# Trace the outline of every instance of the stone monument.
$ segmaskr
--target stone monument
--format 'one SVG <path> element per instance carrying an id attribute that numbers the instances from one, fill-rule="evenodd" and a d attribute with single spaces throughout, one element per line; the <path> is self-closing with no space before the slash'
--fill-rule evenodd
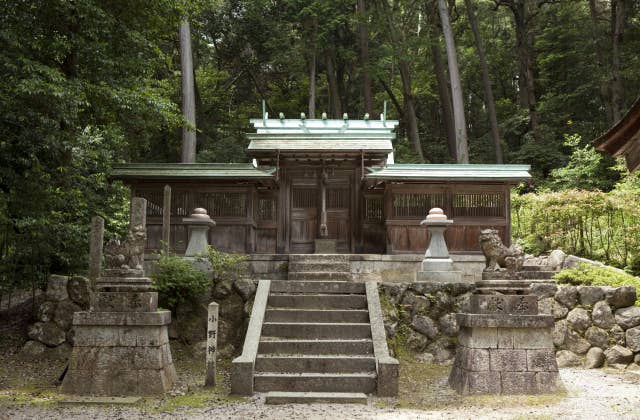
<path id="1" fill-rule="evenodd" d="M 206 252 L 208 244 L 208 235 L 210 228 L 216 226 L 216 224 L 207 213 L 206 209 L 202 208 L 196 208 L 190 216 L 186 218 L 183 218 L 183 223 L 188 226 L 188 235 L 189 239 L 187 248 L 185 252 L 185 257 L 193 257 Z"/>
<path id="2" fill-rule="evenodd" d="M 431 238 L 422 263 L 421 269 L 417 274 L 417 282 L 424 282 L 449 283 L 458 283 L 462 282 L 462 272 L 453 270 L 453 262 L 449 254 L 448 248 L 443 234 L 449 225 L 453 224 L 453 220 L 447 218 L 442 209 L 438 208 L 432 208 L 426 218 L 421 222 L 421 226 L 426 226 L 428 232 Z"/>
<path id="3" fill-rule="evenodd" d="M 67 394 L 105 396 L 127 396 L 160 394 L 169 390 L 176 377 L 169 345 L 167 327 L 171 321 L 171 311 L 157 309 L 157 292 L 152 291 L 152 280 L 144 276 L 143 263 L 146 240 L 146 199 L 132 198 L 130 232 L 126 241 L 111 240 L 105 248 L 106 269 L 96 282 L 97 288 L 91 310 L 74 313 L 73 326 L 75 331 L 74 346 L 69 362 L 69 368 L 62 384 L 62 392 Z"/>
<path id="4" fill-rule="evenodd" d="M 483 230 L 481 234 L 481 242 L 491 236 L 492 246 L 482 246 L 488 265 L 483 272 L 483 287 L 477 287 L 470 300 L 470 312 L 456 314 L 460 330 L 455 360 L 449 379 L 449 385 L 461 394 L 533 394 L 554 392 L 557 386 L 558 372 L 552 335 L 555 319 L 550 315 L 540 315 L 538 309 L 538 297 L 529 293 L 522 280 L 515 279 L 522 255 L 518 250 L 505 247 L 495 231 Z"/>

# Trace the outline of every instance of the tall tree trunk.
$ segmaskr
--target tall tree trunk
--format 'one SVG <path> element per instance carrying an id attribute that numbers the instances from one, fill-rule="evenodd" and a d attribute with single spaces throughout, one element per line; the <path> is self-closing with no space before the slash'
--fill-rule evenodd
<path id="1" fill-rule="evenodd" d="M 416 113 L 415 109 L 414 96 L 411 90 L 411 80 L 409 67 L 409 63 L 404 59 L 399 61 L 399 69 L 401 77 L 405 112 L 404 112 L 407 124 L 407 133 L 412 145 L 414 151 L 419 157 L 420 161 L 424 162 L 424 157 L 419 136 Z"/>
<path id="2" fill-rule="evenodd" d="M 533 47 L 534 43 L 534 36 L 530 28 L 531 20 L 528 12 L 529 0 L 512 0 L 506 4 L 513 13 L 516 37 L 516 48 L 518 56 L 519 70 L 520 73 L 519 82 L 521 105 L 528 110 L 530 127 L 533 133 L 535 139 L 538 125 L 537 110 L 537 103 L 535 91 L 535 63 Z"/>
<path id="3" fill-rule="evenodd" d="M 622 111 L 624 107 L 624 94 L 620 69 L 621 69 L 620 49 L 623 39 L 626 17 L 625 0 L 612 0 L 611 4 L 612 44 L 611 89 L 612 114 L 614 121 L 619 121 L 622 117 Z"/>
<path id="4" fill-rule="evenodd" d="M 383 0 L 379 3 L 382 7 L 382 12 L 386 19 L 389 34 L 397 60 L 401 78 L 404 106 L 404 115 L 406 123 L 407 133 L 413 150 L 417 155 L 422 163 L 425 160 L 420 140 L 415 107 L 414 96 L 412 92 L 409 62 L 405 52 L 403 50 L 400 36 L 397 32 L 387 0 Z"/>
<path id="5" fill-rule="evenodd" d="M 371 114 L 373 109 L 372 90 L 372 84 L 369 67 L 368 29 L 366 7 L 365 0 L 358 0 L 357 8 L 358 10 L 358 25 L 361 69 L 362 73 L 362 84 L 363 106 L 364 112 Z"/>
<path id="6" fill-rule="evenodd" d="M 342 111 L 341 107 L 341 103 L 338 85 L 338 81 L 336 76 L 335 61 L 334 63 L 333 53 L 329 50 L 325 50 L 325 61 L 327 80 L 329 88 L 330 115 L 334 118 L 341 118 Z"/>
<path id="7" fill-rule="evenodd" d="M 447 76 L 440 51 L 440 47 L 437 38 L 429 38 L 434 70 L 436 77 L 442 117 L 446 135 L 449 154 L 452 158 L 457 160 L 456 155 L 456 136 L 450 92 L 447 80 Z"/>
<path id="8" fill-rule="evenodd" d="M 315 107 L 316 99 L 316 55 L 314 51 L 310 57 L 309 70 L 309 79 L 310 77 L 309 87 L 308 118 L 315 119 L 316 105 Z"/>
<path id="9" fill-rule="evenodd" d="M 311 44 L 308 49 L 311 51 L 309 59 L 309 88 L 308 117 L 314 120 L 316 111 L 316 82 L 317 60 L 317 33 L 318 27 L 317 18 L 313 18 L 311 22 Z"/>
<path id="10" fill-rule="evenodd" d="M 194 80 L 193 61 L 191 43 L 190 26 L 188 20 L 185 19 L 180 25 L 179 30 L 180 45 L 181 65 L 182 97 L 183 101 L 182 106 L 183 115 L 185 122 L 182 132 L 182 163 L 194 163 L 196 155 L 196 134 L 195 129 L 196 125 L 195 116 L 195 99 Z"/>
<path id="11" fill-rule="evenodd" d="M 438 0 L 438 8 L 441 20 L 447 54 L 452 96 L 453 110 L 456 133 L 456 150 L 457 162 L 465 164 L 469 162 L 467 133 L 464 103 L 462 95 L 462 88 L 460 80 L 459 71 L 452 28 L 450 23 L 447 5 L 445 0 Z"/>
<path id="12" fill-rule="evenodd" d="M 477 21 L 471 0 L 465 0 L 465 5 L 474 37 L 480 65 L 485 96 L 485 103 L 488 112 L 490 124 L 492 140 L 493 140 L 496 162 L 502 165 L 503 161 L 503 155 L 498 127 L 497 118 L 491 80 L 490 76 L 484 47 Z"/>
<path id="13" fill-rule="evenodd" d="M 610 126 L 614 123 L 609 83 L 609 72 L 605 65 L 605 53 L 604 46 L 601 40 L 602 35 L 598 29 L 600 13 L 597 6 L 597 0 L 589 0 L 589 8 L 591 20 L 593 42 L 593 46 L 596 60 L 596 64 L 600 72 L 599 77 L 599 88 L 601 101 L 605 108 L 607 117 L 607 121 Z"/>

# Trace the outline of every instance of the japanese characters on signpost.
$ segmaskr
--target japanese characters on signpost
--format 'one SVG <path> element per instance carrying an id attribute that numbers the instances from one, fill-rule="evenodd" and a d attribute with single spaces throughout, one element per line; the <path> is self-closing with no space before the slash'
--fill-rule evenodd
<path id="1" fill-rule="evenodd" d="M 211 302 L 208 307 L 207 345 L 206 352 L 206 367 L 205 386 L 215 386 L 216 382 L 216 367 L 217 345 L 218 318 L 219 304 L 215 302 Z"/>

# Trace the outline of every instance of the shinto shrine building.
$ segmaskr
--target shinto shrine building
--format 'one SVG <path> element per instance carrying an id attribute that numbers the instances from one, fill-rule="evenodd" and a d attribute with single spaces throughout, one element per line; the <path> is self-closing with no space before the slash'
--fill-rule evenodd
<path id="1" fill-rule="evenodd" d="M 160 249 L 162 234 L 163 190 L 165 185 L 171 186 L 171 250 L 177 254 L 184 253 L 187 243 L 187 227 L 182 220 L 197 207 L 205 208 L 217 225 L 209 231 L 209 243 L 220 250 L 253 254 L 277 254 L 314 253 L 317 238 L 335 239 L 336 253 L 361 254 L 423 254 L 428 244 L 427 231 L 419 225 L 431 207 L 441 207 L 454 222 L 445 235 L 452 254 L 479 254 L 478 233 L 485 227 L 495 228 L 508 243 L 510 239 L 510 187 L 530 177 L 528 165 L 426 164 L 394 164 L 392 142 L 397 121 L 381 120 L 271 119 L 250 120 L 256 132 L 246 134 L 250 141 L 247 151 L 253 162 L 228 164 L 210 163 L 185 164 L 181 163 L 134 163 L 117 166 L 111 176 L 130 185 L 133 195 L 147 198 L 148 251 Z"/>

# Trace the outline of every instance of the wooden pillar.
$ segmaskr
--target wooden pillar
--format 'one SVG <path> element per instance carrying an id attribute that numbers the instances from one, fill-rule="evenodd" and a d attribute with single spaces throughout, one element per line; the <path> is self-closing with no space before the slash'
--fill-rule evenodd
<path id="1" fill-rule="evenodd" d="M 165 185 L 164 188 L 163 198 L 163 202 L 162 235 L 163 249 L 166 255 L 170 252 L 170 239 L 171 217 L 171 188 L 169 185 Z"/>
<path id="2" fill-rule="evenodd" d="M 216 367 L 217 345 L 219 303 L 211 302 L 208 307 L 208 318 L 207 339 L 206 362 L 206 367 L 205 386 L 211 387 L 216 385 Z"/>

